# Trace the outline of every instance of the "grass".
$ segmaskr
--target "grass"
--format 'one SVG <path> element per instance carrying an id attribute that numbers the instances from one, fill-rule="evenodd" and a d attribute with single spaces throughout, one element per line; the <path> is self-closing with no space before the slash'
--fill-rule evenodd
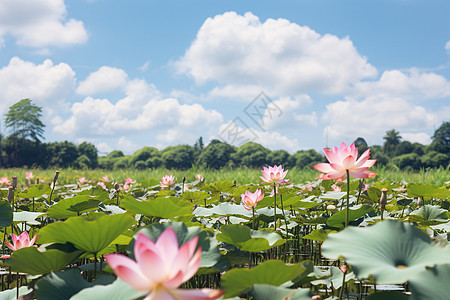
<path id="1" fill-rule="evenodd" d="M 96 181 L 106 175 L 115 180 L 123 182 L 125 178 L 130 177 L 134 180 L 138 181 L 148 180 L 156 184 L 160 181 L 161 177 L 167 174 L 173 174 L 177 179 L 179 183 L 185 175 L 187 182 L 193 181 L 197 173 L 201 174 L 207 183 L 215 182 L 225 180 L 235 181 L 239 184 L 257 183 L 262 180 L 258 177 L 262 174 L 259 169 L 252 169 L 244 167 L 232 170 L 202 170 L 194 168 L 185 171 L 179 170 L 169 170 L 162 168 L 143 170 L 130 169 L 122 170 L 87 170 L 61 169 L 58 181 L 61 184 L 75 183 L 81 177 L 85 177 L 89 180 Z M 450 167 L 446 169 L 443 168 L 422 170 L 417 172 L 397 170 L 390 170 L 386 168 L 370 168 L 373 172 L 377 173 L 377 177 L 369 180 L 386 180 L 411 183 L 430 183 L 441 187 L 445 182 L 450 181 Z M 32 171 L 34 175 L 46 183 L 50 183 L 55 173 L 55 169 L 49 169 L 45 170 L 37 169 L 0 169 L 0 177 L 8 177 L 17 176 L 19 185 L 26 183 L 25 172 Z M 294 183 L 305 184 L 315 180 L 320 173 L 313 169 L 298 169 L 294 168 L 290 169 L 286 177 Z"/>

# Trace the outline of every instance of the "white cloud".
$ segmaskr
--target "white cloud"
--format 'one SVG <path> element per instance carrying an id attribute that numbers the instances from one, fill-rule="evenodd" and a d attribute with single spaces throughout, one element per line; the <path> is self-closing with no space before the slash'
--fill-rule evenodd
<path id="1" fill-rule="evenodd" d="M 124 136 L 120 137 L 117 143 L 117 149 L 121 149 L 124 153 L 125 154 L 132 154 L 139 149 L 142 148 L 140 145 L 134 143 L 129 140 Z"/>
<path id="2" fill-rule="evenodd" d="M 445 49 L 449 55 L 450 53 L 450 41 L 448 41 L 445 46 Z"/>
<path id="3" fill-rule="evenodd" d="M 347 37 L 342 39 L 330 34 L 321 35 L 306 26 L 300 26 L 285 19 L 268 19 L 264 22 L 260 21 L 258 17 L 249 12 L 242 16 L 231 11 L 206 20 L 198 32 L 197 37 L 181 59 L 174 64 L 180 72 L 190 74 L 200 84 L 210 81 L 215 81 L 223 85 L 244 86 L 248 85 L 259 86 L 259 91 L 272 89 L 277 91 L 277 96 L 302 94 L 307 90 L 316 90 L 333 93 L 342 91 L 362 79 L 378 75 L 376 69 L 367 62 L 366 58 L 359 54 L 351 41 Z"/>
<path id="4" fill-rule="evenodd" d="M 416 142 L 425 145 L 427 145 L 431 143 L 431 138 L 428 134 L 421 132 L 423 133 L 406 133 L 402 132 L 401 135 L 403 139 L 404 140 L 412 142 L 410 143 L 414 143 Z"/>
<path id="5" fill-rule="evenodd" d="M 73 90 L 75 83 L 75 73 L 70 66 L 64 63 L 54 65 L 52 61 L 48 59 L 41 64 L 35 64 L 31 62 L 24 61 L 17 57 L 14 57 L 10 60 L 8 65 L 0 69 L 0 106 L 0 115 L 6 113 L 9 107 L 23 98 L 30 98 L 36 105 L 53 110 L 60 107 L 62 100 Z"/>
<path id="6" fill-rule="evenodd" d="M 92 73 L 83 81 L 79 85 L 76 91 L 78 94 L 85 95 L 93 95 L 101 93 L 113 91 L 117 89 L 124 88 L 127 82 L 127 75 L 125 71 L 121 69 L 103 66 L 96 71 Z"/>
<path id="7" fill-rule="evenodd" d="M 64 46 L 83 43 L 87 40 L 88 36 L 82 21 L 71 19 L 66 19 L 67 11 L 63 0 L 35 0 L 31 1 L 25 0 L 2 0 L 0 3 L 0 39 L 7 34 L 9 34 L 16 38 L 18 44 L 36 48 L 44 48 L 50 46 Z"/>
<path id="8" fill-rule="evenodd" d="M 381 138 L 387 130 L 394 129 L 401 131 L 423 131 L 432 129 L 436 119 L 436 115 L 427 111 L 424 107 L 411 104 L 400 98 L 378 97 L 370 97 L 358 102 L 352 98 L 345 101 L 337 101 L 326 106 L 326 111 L 321 119 L 329 124 L 323 131 L 331 139 L 337 141 L 341 140 L 350 142 L 358 137 L 362 137 L 366 139 L 377 139 L 376 143 L 380 142 Z"/>
<path id="9" fill-rule="evenodd" d="M 385 71 L 378 81 L 366 81 L 355 84 L 355 93 L 359 96 L 371 96 L 378 95 L 382 96 L 399 97 L 414 99 L 424 99 L 444 98 L 450 96 L 450 82 L 443 76 L 433 73 L 420 72 L 416 69 L 412 69 L 407 73 L 396 70 Z"/>
<path id="10" fill-rule="evenodd" d="M 151 62 L 150 61 L 146 61 L 143 65 L 139 67 L 139 71 L 140 70 L 143 72 L 147 71 L 150 66 Z"/>

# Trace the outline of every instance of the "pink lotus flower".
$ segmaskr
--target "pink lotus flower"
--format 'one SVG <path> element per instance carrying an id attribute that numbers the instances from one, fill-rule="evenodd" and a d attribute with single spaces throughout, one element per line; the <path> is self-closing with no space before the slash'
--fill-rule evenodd
<path id="1" fill-rule="evenodd" d="M 196 174 L 195 177 L 196 180 L 202 180 L 204 177 L 200 174 Z"/>
<path id="2" fill-rule="evenodd" d="M 10 181 L 8 177 L 1 177 L 0 180 L 0 184 L 2 184 L 9 185 Z"/>
<path id="3" fill-rule="evenodd" d="M 264 182 L 269 183 L 273 183 L 280 184 L 289 183 L 290 181 L 284 179 L 288 171 L 283 171 L 282 165 L 278 166 L 275 165 L 274 167 L 267 167 L 269 168 L 264 167 L 261 171 L 263 176 L 259 176 Z"/>
<path id="4" fill-rule="evenodd" d="M 136 182 L 137 181 L 133 181 L 130 177 L 126 178 L 125 178 L 124 182 L 125 180 L 125 183 L 130 184 L 132 184 Z"/>
<path id="5" fill-rule="evenodd" d="M 104 182 L 98 182 L 97 185 L 102 187 L 102 188 L 106 190 L 107 188 Z"/>
<path id="6" fill-rule="evenodd" d="M 172 175 L 165 175 L 165 176 L 161 178 L 161 180 L 160 184 L 161 188 L 169 187 L 173 186 L 176 182 L 175 177 Z"/>
<path id="7" fill-rule="evenodd" d="M 84 177 L 80 177 L 79 180 L 80 183 L 83 184 L 90 182 Z"/>
<path id="8" fill-rule="evenodd" d="M 126 182 L 123 186 L 123 190 L 127 190 L 126 191 L 130 190 L 130 185 L 127 183 Z"/>
<path id="9" fill-rule="evenodd" d="M 257 202 L 261 201 L 264 197 L 264 194 L 262 194 L 261 189 L 257 189 L 254 194 L 248 191 L 245 192 L 245 194 L 241 194 L 241 196 L 244 208 L 248 210 L 250 210 L 255 207 L 256 207 Z"/>
<path id="10" fill-rule="evenodd" d="M 307 188 L 309 191 L 313 191 L 311 190 L 313 189 L 311 185 L 307 185 L 304 187 L 302 187 L 302 191 L 305 191 Z"/>
<path id="11" fill-rule="evenodd" d="M 106 182 L 110 181 L 109 180 L 109 178 L 106 174 L 103 178 L 102 176 L 102 180 Z"/>
<path id="12" fill-rule="evenodd" d="M 347 169 L 351 177 L 358 178 L 367 178 L 376 176 L 375 173 L 368 171 L 369 167 L 373 166 L 376 160 L 369 160 L 370 149 L 366 150 L 357 160 L 358 149 L 354 145 L 348 146 L 342 142 L 339 148 L 330 149 L 324 148 L 323 150 L 327 159 L 331 163 L 320 163 L 312 167 L 323 173 L 320 178 L 325 180 L 332 179 L 337 179 L 340 181 L 347 179 Z"/>
<path id="13" fill-rule="evenodd" d="M 38 236 L 37 234 L 32 240 L 30 240 L 28 232 L 24 231 L 23 233 L 18 236 L 14 234 L 11 234 L 13 244 L 6 242 L 5 241 L 5 245 L 13 251 L 15 251 L 22 248 L 29 247 L 33 246 Z"/>
<path id="14" fill-rule="evenodd" d="M 225 293 L 219 290 L 207 289 L 189 290 L 177 288 L 196 274 L 200 264 L 202 247 L 200 247 L 195 251 L 198 241 L 198 235 L 179 247 L 177 237 L 173 228 L 169 227 L 161 234 L 155 243 L 148 237 L 143 234 L 139 234 L 134 245 L 134 249 L 135 261 L 126 256 L 114 253 L 105 255 L 105 259 L 116 275 L 136 290 L 149 292 L 143 300 L 158 299 L 217 299 Z"/>
<path id="15" fill-rule="evenodd" d="M 341 187 L 337 186 L 339 185 L 334 184 L 332 186 L 331 184 L 331 189 L 335 192 L 341 192 Z"/>
<path id="16" fill-rule="evenodd" d="M 27 180 L 31 179 L 35 177 L 36 176 L 31 173 L 33 172 L 26 172 L 25 176 Z"/>

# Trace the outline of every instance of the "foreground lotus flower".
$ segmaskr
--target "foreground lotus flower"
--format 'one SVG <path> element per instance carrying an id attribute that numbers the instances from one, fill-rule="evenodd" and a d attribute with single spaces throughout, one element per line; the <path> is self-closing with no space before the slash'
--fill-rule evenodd
<path id="1" fill-rule="evenodd" d="M 280 184 L 289 183 L 290 181 L 284 179 L 288 171 L 283 171 L 282 165 L 278 166 L 275 165 L 274 167 L 267 167 L 269 168 L 264 167 L 261 171 L 263 176 L 259 176 L 264 182 L 269 183 L 273 183 Z"/>
<path id="2" fill-rule="evenodd" d="M 11 234 L 13 244 L 6 242 L 5 241 L 5 245 L 13 251 L 15 251 L 22 248 L 29 247 L 33 246 L 38 236 L 39 235 L 37 235 L 30 240 L 28 232 L 24 231 L 23 233 L 18 236 L 14 234 Z"/>
<path id="3" fill-rule="evenodd" d="M 150 291 L 143 300 L 158 299 L 184 299 L 217 299 L 225 293 L 219 290 L 207 289 L 189 290 L 177 288 L 196 274 L 199 267 L 201 258 L 201 246 L 195 251 L 198 241 L 198 235 L 179 247 L 177 237 L 173 228 L 169 227 L 161 234 L 155 243 L 148 237 L 143 234 L 139 234 L 134 245 L 134 249 L 135 261 L 126 256 L 119 254 L 109 254 L 104 256 L 110 267 L 114 270 L 115 274 L 137 291 Z"/>
<path id="4" fill-rule="evenodd" d="M 261 201 L 264 197 L 264 194 L 262 194 L 261 189 L 257 189 L 254 194 L 248 191 L 245 192 L 245 194 L 241 194 L 243 205 L 244 208 L 248 210 L 252 210 L 251 209 L 256 207 L 257 202 Z"/>
<path id="5" fill-rule="evenodd" d="M 160 184 L 161 188 L 169 187 L 173 186 L 176 182 L 175 177 L 172 175 L 165 175 L 165 176 L 161 178 L 161 180 Z"/>
<path id="6" fill-rule="evenodd" d="M 368 171 L 368 168 L 375 164 L 376 160 L 369 160 L 370 149 L 366 150 L 357 160 L 358 148 L 353 144 L 347 146 L 343 141 L 339 147 L 340 148 L 335 147 L 331 149 L 324 148 L 323 150 L 327 159 L 331 163 L 322 163 L 312 166 L 316 169 L 324 174 L 319 178 L 326 180 L 331 179 L 337 179 L 340 181 L 347 179 L 347 169 L 350 176 L 356 178 L 367 178 L 376 176 L 375 173 Z"/>
<path id="7" fill-rule="evenodd" d="M 31 179 L 35 177 L 36 176 L 31 173 L 33 172 L 26 172 L 25 177 L 27 180 Z"/>

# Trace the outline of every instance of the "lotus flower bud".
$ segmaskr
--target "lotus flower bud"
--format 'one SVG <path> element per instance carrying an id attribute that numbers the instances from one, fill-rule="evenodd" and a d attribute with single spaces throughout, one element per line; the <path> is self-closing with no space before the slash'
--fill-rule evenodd
<path id="1" fill-rule="evenodd" d="M 327 205 L 326 209 L 329 210 L 335 210 L 336 208 L 336 206 L 334 205 L 329 204 L 331 205 Z"/>
<path id="2" fill-rule="evenodd" d="M 342 265 L 341 267 L 340 265 L 340 269 L 345 275 L 347 272 L 347 266 L 346 265 Z"/>
<path id="3" fill-rule="evenodd" d="M 312 299 L 315 300 L 321 300 L 322 298 L 322 296 L 320 295 L 316 295 L 312 296 Z"/>
<path id="4" fill-rule="evenodd" d="M 53 183 L 56 184 L 56 182 L 59 176 L 59 172 L 58 169 L 55 173 L 53 180 Z"/>
<path id="5" fill-rule="evenodd" d="M 388 189 L 384 188 L 381 190 L 382 194 L 380 198 L 380 208 L 381 210 L 385 210 L 385 208 L 387 201 L 387 193 Z"/>
<path id="6" fill-rule="evenodd" d="M 15 189 L 17 186 L 17 176 L 12 176 L 12 187 Z"/>
<path id="7" fill-rule="evenodd" d="M 11 203 L 12 203 L 14 199 L 14 190 L 13 186 L 10 186 L 8 190 L 8 196 L 7 194 L 8 202 Z"/>

